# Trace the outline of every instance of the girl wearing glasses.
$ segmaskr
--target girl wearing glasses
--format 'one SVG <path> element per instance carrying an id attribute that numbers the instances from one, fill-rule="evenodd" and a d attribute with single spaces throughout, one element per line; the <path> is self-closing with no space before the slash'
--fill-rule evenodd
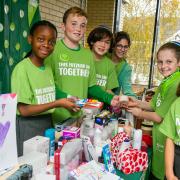
<path id="1" fill-rule="evenodd" d="M 131 44 L 130 38 L 129 34 L 123 31 L 122 31 L 115 33 L 114 39 L 113 46 L 111 50 L 109 51 L 112 51 L 111 58 L 112 61 L 115 65 L 117 75 L 118 79 L 119 87 L 115 89 L 115 94 L 118 94 L 122 92 L 122 94 L 129 96 L 135 97 L 136 99 L 136 96 L 132 89 L 131 82 L 131 76 L 132 70 L 130 66 L 127 62 L 126 59 L 126 55 L 129 48 Z"/>

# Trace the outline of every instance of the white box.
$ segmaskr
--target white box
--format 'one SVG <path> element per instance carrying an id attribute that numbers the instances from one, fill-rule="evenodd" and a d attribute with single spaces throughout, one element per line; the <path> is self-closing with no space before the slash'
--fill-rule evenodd
<path id="1" fill-rule="evenodd" d="M 45 174 L 41 173 L 42 174 L 38 174 L 35 176 L 35 180 L 56 180 L 56 176 L 54 175 Z"/>
<path id="2" fill-rule="evenodd" d="M 44 153 L 33 151 L 34 152 L 29 153 L 18 158 L 19 165 L 20 164 L 28 164 L 33 166 L 33 176 L 35 176 L 35 175 L 40 173 L 44 171 L 45 172 L 47 164 L 47 159 L 46 159 L 47 157 L 45 153 Z"/>
<path id="3" fill-rule="evenodd" d="M 23 147 L 23 155 L 29 154 L 30 153 L 34 151 L 44 153 L 47 155 L 47 162 L 49 159 L 49 142 L 50 144 L 49 140 L 50 142 L 49 138 L 41 136 L 36 136 L 24 142 Z"/>

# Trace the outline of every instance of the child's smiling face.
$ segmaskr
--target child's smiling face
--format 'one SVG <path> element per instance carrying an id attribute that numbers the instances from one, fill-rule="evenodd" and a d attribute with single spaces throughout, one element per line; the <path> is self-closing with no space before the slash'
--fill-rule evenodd
<path id="1" fill-rule="evenodd" d="M 174 73 L 179 66 L 180 68 L 180 61 L 179 63 L 175 55 L 175 51 L 171 49 L 164 49 L 160 51 L 159 52 L 157 56 L 157 66 L 160 73 L 165 77 L 167 77 Z"/>
<path id="2" fill-rule="evenodd" d="M 54 46 L 56 42 L 56 38 L 57 34 L 56 34 L 55 30 L 47 26 L 40 26 L 34 31 L 33 35 L 30 35 L 28 39 L 30 44 L 31 44 L 32 48 L 32 54 L 34 58 L 39 59 L 43 59 L 50 55 L 52 52 L 54 48 Z"/>
<path id="3" fill-rule="evenodd" d="M 111 40 L 110 37 L 104 37 L 104 38 L 100 40 L 95 42 L 92 47 L 92 50 L 98 59 L 98 57 L 100 58 L 104 56 L 108 51 L 110 47 Z"/>
<path id="4" fill-rule="evenodd" d="M 62 24 L 62 28 L 64 31 L 65 36 L 64 39 L 66 41 L 68 41 L 68 43 L 78 44 L 79 42 L 83 37 L 86 30 L 87 20 L 85 16 L 79 16 L 75 14 L 70 14 L 67 19 L 65 24 L 64 22 L 63 26 Z"/>

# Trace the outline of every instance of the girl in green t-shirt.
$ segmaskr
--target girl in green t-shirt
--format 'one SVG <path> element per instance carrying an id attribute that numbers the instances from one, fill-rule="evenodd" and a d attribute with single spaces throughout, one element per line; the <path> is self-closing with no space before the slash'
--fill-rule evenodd
<path id="1" fill-rule="evenodd" d="M 111 61 L 107 56 L 107 51 L 108 53 L 111 44 L 112 38 L 112 32 L 106 26 L 102 25 L 100 25 L 92 30 L 89 35 L 87 39 L 87 42 L 92 52 L 95 65 L 96 73 L 97 85 L 98 85 L 103 89 L 113 94 L 112 89 L 117 88 L 118 86 L 117 76 L 116 74 L 115 67 Z"/>
<path id="2" fill-rule="evenodd" d="M 167 138 L 166 137 L 165 152 L 165 168 L 166 176 L 167 180 L 178 180 L 178 178 L 180 179 L 180 135 L 180 83 L 179 83 L 177 91 L 177 93 L 176 93 L 178 97 L 171 106 L 171 107 L 166 115 L 164 120 L 161 124 L 159 129 Z"/>
<path id="3" fill-rule="evenodd" d="M 153 129 L 153 146 L 152 169 L 152 175 L 159 179 L 164 179 L 165 174 L 164 161 L 164 153 L 165 143 L 166 137 L 159 130 L 160 123 L 162 122 L 170 106 L 177 98 L 176 94 L 176 90 L 180 81 L 180 69 L 179 71 L 180 63 L 180 44 L 174 41 L 173 42 L 169 42 L 165 44 L 160 47 L 157 53 L 157 67 L 159 71 L 164 77 L 160 85 L 157 89 L 155 94 L 150 102 L 144 102 L 130 98 L 129 105 L 128 103 L 129 109 L 127 110 L 140 119 L 146 119 L 150 120 L 154 122 Z"/>
<path id="4" fill-rule="evenodd" d="M 132 69 L 130 65 L 127 61 L 127 55 L 129 48 L 130 50 L 131 42 L 130 36 L 127 32 L 123 31 L 118 31 L 120 32 L 116 32 L 114 35 L 112 46 L 109 51 L 111 52 L 110 56 L 111 60 L 115 66 L 116 74 L 117 72 L 118 84 L 119 84 L 118 88 L 115 89 L 115 94 L 121 94 L 137 98 L 136 94 L 133 92 L 131 78 L 132 73 Z"/>
<path id="5" fill-rule="evenodd" d="M 44 59 L 51 54 L 53 50 L 56 43 L 57 33 L 56 27 L 51 23 L 47 21 L 43 20 L 44 21 L 39 21 L 34 24 L 31 29 L 28 37 L 28 41 L 31 45 L 32 49 L 27 55 L 21 62 L 17 64 L 13 71 L 11 79 L 11 84 L 12 92 L 17 94 L 18 100 L 17 108 L 18 110 L 17 115 L 16 128 L 18 151 L 18 156 L 22 155 L 23 142 L 37 135 L 43 135 L 45 130 L 51 127 L 51 114 L 54 108 L 59 107 L 63 107 L 74 111 L 78 111 L 79 107 L 73 103 L 70 99 L 64 98 L 68 95 L 56 89 L 52 72 L 50 68 L 44 65 Z M 61 99 L 56 100 L 56 92 Z"/>

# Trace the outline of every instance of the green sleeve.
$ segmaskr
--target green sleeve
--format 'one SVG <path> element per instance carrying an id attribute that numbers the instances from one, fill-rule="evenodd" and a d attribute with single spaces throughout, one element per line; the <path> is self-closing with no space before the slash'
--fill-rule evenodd
<path id="1" fill-rule="evenodd" d="M 33 104 L 33 92 L 31 88 L 27 74 L 25 69 L 23 68 L 25 67 L 20 67 L 20 65 L 17 65 L 14 69 L 11 78 L 11 92 L 17 94 L 17 99 L 18 103 L 20 102 L 26 104 Z"/>
<path id="2" fill-rule="evenodd" d="M 106 92 L 107 91 L 102 90 L 100 86 L 95 85 L 88 88 L 88 94 L 89 96 L 99 100 L 100 101 L 101 101 L 110 105 L 111 103 L 112 98 L 113 100 L 113 95 Z"/>
<path id="3" fill-rule="evenodd" d="M 133 97 L 137 98 L 137 97 L 133 91 L 132 88 L 131 75 L 132 77 L 132 69 L 130 65 L 125 61 L 125 64 L 122 65 L 122 68 L 118 74 L 118 79 L 119 85 L 122 89 L 122 94 Z"/>
<path id="4" fill-rule="evenodd" d="M 56 86 L 56 99 L 67 98 L 67 93 L 66 93 L 62 91 Z"/>

